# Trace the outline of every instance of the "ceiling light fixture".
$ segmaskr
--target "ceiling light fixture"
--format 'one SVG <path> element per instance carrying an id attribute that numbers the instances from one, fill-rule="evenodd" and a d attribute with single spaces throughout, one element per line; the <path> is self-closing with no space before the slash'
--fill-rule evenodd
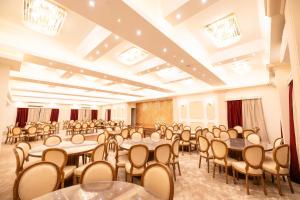
<path id="1" fill-rule="evenodd" d="M 115 39 L 118 40 L 119 38 L 119 36 L 117 35 L 115 35 Z"/>
<path id="2" fill-rule="evenodd" d="M 118 56 L 118 60 L 124 64 L 128 65 L 132 65 L 137 63 L 145 59 L 149 54 L 147 52 L 136 47 L 132 47 L 123 52 Z"/>
<path id="3" fill-rule="evenodd" d="M 182 59 L 179 61 L 182 63 L 184 63 L 184 60 Z"/>
<path id="4" fill-rule="evenodd" d="M 108 48 L 108 44 L 107 43 L 103 46 L 106 48 Z"/>
<path id="5" fill-rule="evenodd" d="M 207 0 L 202 0 L 200 1 L 204 4 L 207 3 Z"/>
<path id="6" fill-rule="evenodd" d="M 56 35 L 60 30 L 67 14 L 67 13 L 64 9 L 53 3 L 47 0 L 24 0 L 24 13 L 23 18 L 25 25 L 32 29 L 33 30 L 52 36 Z"/>
<path id="7" fill-rule="evenodd" d="M 176 19 L 179 20 L 181 19 L 181 14 L 177 13 L 179 14 L 176 14 Z"/>
<path id="8" fill-rule="evenodd" d="M 140 31 L 142 30 L 137 30 L 136 32 L 137 36 L 140 36 L 142 32 Z"/>
<path id="9" fill-rule="evenodd" d="M 95 1 L 93 0 L 89 0 L 89 6 L 91 7 L 95 7 Z"/>
<path id="10" fill-rule="evenodd" d="M 197 70 L 195 66 L 193 69 L 193 71 L 196 71 Z"/>
<path id="11" fill-rule="evenodd" d="M 166 53 L 167 51 L 167 49 L 165 48 L 163 48 L 163 52 Z"/>
<path id="12" fill-rule="evenodd" d="M 218 47 L 223 47 L 228 46 L 240 40 L 240 35 L 241 37 L 240 30 L 238 24 L 237 19 L 235 14 L 231 14 L 223 18 L 219 19 L 212 23 L 206 26 L 205 27 L 205 31 L 209 36 L 214 44 Z"/>
<path id="13" fill-rule="evenodd" d="M 117 22 L 120 23 L 121 21 L 120 17 L 119 19 L 118 17 Z"/>
<path id="14" fill-rule="evenodd" d="M 85 71 L 82 69 L 81 68 L 80 73 L 83 73 Z"/>
<path id="15" fill-rule="evenodd" d="M 98 51 L 97 49 L 96 54 L 99 55 L 100 53 L 99 49 Z"/>

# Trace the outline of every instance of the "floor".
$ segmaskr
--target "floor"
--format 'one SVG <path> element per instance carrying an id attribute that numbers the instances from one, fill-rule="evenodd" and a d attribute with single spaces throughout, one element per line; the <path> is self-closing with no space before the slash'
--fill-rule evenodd
<path id="1" fill-rule="evenodd" d="M 182 157 L 180 153 L 180 163 L 182 176 L 177 176 L 177 180 L 175 183 L 175 187 L 174 200 L 186 200 L 197 199 L 206 200 L 223 199 L 229 200 L 234 199 L 238 200 L 245 199 L 294 199 L 292 200 L 300 199 L 300 185 L 295 183 L 293 185 L 295 193 L 291 195 L 287 182 L 282 182 L 283 197 L 279 195 L 275 186 L 271 182 L 270 176 L 267 176 L 267 189 L 268 195 L 265 196 L 260 185 L 253 185 L 251 180 L 250 183 L 250 195 L 247 195 L 244 187 L 244 180 L 240 178 L 238 184 L 234 185 L 233 182 L 232 177 L 229 177 L 229 184 L 226 184 L 224 174 L 216 173 L 216 177 L 212 179 L 212 171 L 207 174 L 207 167 L 205 162 L 202 162 L 202 167 L 198 169 L 198 157 L 197 153 L 185 153 Z M 0 160 L 0 200 L 8 200 L 12 199 L 12 190 L 15 177 L 15 158 L 12 151 L 13 145 L 3 144 L 1 145 Z M 118 180 L 124 180 L 124 172 L 121 168 L 119 172 Z M 41 144 L 41 142 L 35 142 L 31 144 L 33 146 Z M 29 158 L 32 160 L 35 158 Z"/>

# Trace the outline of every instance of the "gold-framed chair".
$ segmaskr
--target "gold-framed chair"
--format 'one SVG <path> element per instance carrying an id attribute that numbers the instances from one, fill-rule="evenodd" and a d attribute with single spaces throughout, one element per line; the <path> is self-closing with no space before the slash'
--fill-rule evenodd
<path id="1" fill-rule="evenodd" d="M 7 144 L 7 142 L 10 142 L 8 141 L 13 140 L 12 126 L 7 126 L 7 130 L 5 144 Z"/>
<path id="2" fill-rule="evenodd" d="M 27 134 L 25 136 L 29 142 L 32 137 L 35 142 L 37 139 L 37 135 L 38 137 L 37 132 L 37 127 L 36 126 L 32 126 L 27 129 Z"/>
<path id="3" fill-rule="evenodd" d="M 78 122 L 76 122 L 74 127 L 72 131 L 72 134 L 79 134 L 81 131 L 81 124 Z"/>
<path id="4" fill-rule="evenodd" d="M 209 142 L 210 143 L 212 139 L 216 138 L 215 137 L 213 133 L 211 132 L 207 132 L 205 135 L 205 137 Z"/>
<path id="5" fill-rule="evenodd" d="M 228 132 L 226 131 L 221 131 L 219 137 L 220 135 L 220 139 L 223 141 L 226 141 L 230 139 L 230 136 Z"/>
<path id="6" fill-rule="evenodd" d="M 102 144 L 106 142 L 107 138 L 105 134 L 103 132 L 101 135 L 100 133 L 97 137 L 97 140 L 98 144 Z"/>
<path id="7" fill-rule="evenodd" d="M 29 151 L 31 148 L 31 147 L 30 143 L 29 143 L 25 141 L 22 141 L 18 142 L 15 146 L 15 147 L 19 147 L 22 148 L 22 149 L 24 153 L 24 157 L 25 161 L 29 161 Z"/>
<path id="8" fill-rule="evenodd" d="M 44 140 L 43 144 L 46 146 L 54 146 L 59 145 L 62 141 L 61 137 L 57 135 L 51 135 L 45 139 Z"/>
<path id="9" fill-rule="evenodd" d="M 232 163 L 238 161 L 229 157 L 228 156 L 228 149 L 227 144 L 223 141 L 219 139 L 213 139 L 211 142 L 211 147 L 213 154 L 213 164 L 214 162 L 213 171 L 213 178 L 215 178 L 215 169 L 217 165 L 225 169 L 226 184 L 228 184 L 228 168 L 232 166 Z"/>
<path id="10" fill-rule="evenodd" d="M 115 181 L 116 179 L 115 169 L 113 167 L 109 162 L 105 161 L 95 161 L 90 164 L 83 170 L 82 175 L 80 179 L 80 184 L 85 184 L 92 183 L 100 181 Z"/>
<path id="11" fill-rule="evenodd" d="M 289 145 L 285 144 L 283 144 L 278 146 L 273 150 L 273 158 L 272 160 L 268 160 L 263 163 L 263 170 L 266 172 L 276 176 L 277 186 L 278 191 L 281 196 L 282 194 L 280 180 L 280 176 L 284 177 L 286 176 L 288 180 L 289 186 L 292 194 L 294 191 L 290 178 L 289 172 L 289 168 L 290 150 Z"/>
<path id="12" fill-rule="evenodd" d="M 128 128 L 123 128 L 121 131 L 121 136 L 125 139 L 127 139 L 129 136 L 129 132 Z"/>
<path id="13" fill-rule="evenodd" d="M 227 131 L 227 127 L 224 125 L 219 125 L 219 129 L 222 131 Z"/>
<path id="14" fill-rule="evenodd" d="M 80 144 L 84 142 L 85 140 L 85 136 L 82 134 L 76 134 L 71 137 L 71 142 L 74 144 Z"/>
<path id="15" fill-rule="evenodd" d="M 273 143 L 273 150 L 270 152 L 271 151 L 265 152 L 265 158 L 266 162 L 268 160 L 273 160 L 273 152 L 276 148 L 277 147 L 284 144 L 284 142 L 283 138 L 276 138 Z"/>
<path id="16" fill-rule="evenodd" d="M 199 169 L 201 166 L 201 162 L 202 158 L 205 158 L 207 163 L 207 169 L 209 174 L 209 160 L 212 159 L 213 159 L 213 155 L 210 148 L 210 144 L 209 140 L 205 137 L 203 136 L 199 136 L 198 139 L 198 143 L 199 147 L 198 148 L 200 156 L 199 157 Z"/>
<path id="17" fill-rule="evenodd" d="M 46 137 L 47 136 L 51 135 L 50 134 L 50 125 L 46 125 L 42 128 L 41 132 L 38 133 L 38 135 L 43 141 Z"/>
<path id="18" fill-rule="evenodd" d="M 253 133 L 256 134 L 254 131 L 255 130 L 250 129 L 247 129 L 243 130 L 242 134 L 244 135 L 242 135 L 244 139 L 246 139 L 248 135 Z"/>
<path id="19" fill-rule="evenodd" d="M 82 123 L 80 133 L 87 133 L 88 129 L 88 123 L 84 122 L 86 123 Z"/>
<path id="20" fill-rule="evenodd" d="M 126 181 L 128 180 L 128 176 L 129 174 L 130 182 L 133 182 L 133 177 L 142 175 L 145 169 L 147 161 L 148 161 L 149 153 L 147 145 L 139 144 L 137 145 L 133 145 L 129 150 L 128 155 L 128 159 L 130 161 L 125 164 L 125 177 Z"/>
<path id="21" fill-rule="evenodd" d="M 156 164 L 149 165 L 145 170 L 142 175 L 141 185 L 148 191 L 149 191 L 153 194 L 161 199 L 168 200 L 172 200 L 174 195 L 174 183 L 170 171 L 168 167 L 164 165 L 159 163 L 154 163 Z"/>
<path id="22" fill-rule="evenodd" d="M 50 162 L 38 162 L 25 169 L 18 175 L 14 183 L 13 192 L 13 200 L 30 200 L 38 197 L 58 189 L 61 181 L 61 176 L 59 168 L 54 164 Z"/>
<path id="23" fill-rule="evenodd" d="M 172 164 L 174 178 L 176 181 L 176 165 L 177 165 L 180 177 L 181 175 L 181 173 L 179 159 L 179 152 L 180 140 L 179 138 L 175 138 L 172 142 L 172 144 L 171 148 L 172 152 L 170 162 L 171 166 Z"/>
<path id="24" fill-rule="evenodd" d="M 236 130 L 238 130 L 236 131 L 240 134 L 244 133 L 242 132 L 244 131 L 242 126 L 238 125 L 237 125 L 232 128 Z"/>
<path id="25" fill-rule="evenodd" d="M 137 142 L 142 140 L 142 134 L 139 132 L 134 132 L 131 136 L 131 138 L 132 140 Z"/>
<path id="26" fill-rule="evenodd" d="M 173 131 L 170 129 L 166 129 L 165 134 L 165 139 L 167 140 L 171 140 L 173 135 Z"/>
<path id="27" fill-rule="evenodd" d="M 213 133 L 215 138 L 220 138 L 221 129 L 217 127 L 214 127 L 212 130 Z"/>
<path id="28" fill-rule="evenodd" d="M 42 161 L 46 161 L 51 162 L 58 166 L 59 170 L 60 168 L 61 176 L 61 188 L 65 187 L 64 186 L 64 181 L 69 178 L 72 177 L 74 171 L 76 167 L 76 166 L 69 165 L 71 166 L 66 166 L 67 162 L 67 154 L 65 150 L 58 148 L 51 148 L 44 150 L 42 156 Z"/>
<path id="29" fill-rule="evenodd" d="M 230 139 L 233 139 L 238 138 L 238 133 L 236 129 L 228 129 L 227 131 L 230 137 Z"/>
<path id="30" fill-rule="evenodd" d="M 20 141 L 23 137 L 21 128 L 19 127 L 14 127 L 12 130 L 12 138 L 11 142 L 12 141 L 11 143 Z"/>
<path id="31" fill-rule="evenodd" d="M 150 139 L 155 142 L 160 140 L 161 135 L 157 132 L 153 132 L 152 134 L 151 132 Z"/>
<path id="32" fill-rule="evenodd" d="M 261 140 L 260 136 L 259 135 L 255 133 L 252 133 L 248 135 L 247 134 L 246 139 L 247 141 L 252 143 L 253 144 L 260 144 Z"/>
<path id="33" fill-rule="evenodd" d="M 203 130 L 202 128 L 202 136 L 205 136 L 206 134 L 207 132 L 208 134 L 209 130 L 208 128 L 204 128 Z"/>
<path id="34" fill-rule="evenodd" d="M 267 195 L 264 178 L 264 172 L 262 166 L 265 158 L 264 149 L 261 145 L 250 145 L 246 147 L 245 147 L 242 153 L 243 159 L 244 161 L 233 162 L 232 165 L 233 174 L 234 182 L 236 185 L 236 180 L 235 176 L 238 176 L 238 172 L 239 173 L 245 174 L 246 180 L 246 191 L 249 196 L 249 176 L 258 177 L 261 179 L 263 190 L 265 195 Z"/>
<path id="35" fill-rule="evenodd" d="M 161 144 L 156 147 L 154 151 L 154 161 L 151 161 L 146 164 L 150 165 L 154 163 L 160 163 L 169 166 L 170 164 L 171 154 L 172 149 L 171 145 L 166 143 L 167 144 Z"/>
<path id="36" fill-rule="evenodd" d="M 184 147 L 187 146 L 188 146 L 190 154 L 191 152 L 191 144 L 190 142 L 191 134 L 190 130 L 183 130 L 181 134 L 180 147 L 181 145 L 182 155 L 184 154 Z"/>

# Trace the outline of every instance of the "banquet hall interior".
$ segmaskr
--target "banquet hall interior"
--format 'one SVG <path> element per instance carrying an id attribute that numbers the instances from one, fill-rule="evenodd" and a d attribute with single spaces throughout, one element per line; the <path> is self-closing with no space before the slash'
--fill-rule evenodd
<path id="1" fill-rule="evenodd" d="M 109 200 L 143 199 L 147 200 L 162 199 L 175 200 L 300 199 L 300 0 L 0 0 L 0 200 L 98 199 Z"/>

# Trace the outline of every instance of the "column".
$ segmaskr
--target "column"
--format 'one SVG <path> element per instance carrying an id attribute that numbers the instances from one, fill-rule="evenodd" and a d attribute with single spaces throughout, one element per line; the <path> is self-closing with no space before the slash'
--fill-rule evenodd
<path id="1" fill-rule="evenodd" d="M 6 120 L 7 116 L 6 113 L 7 97 L 9 78 L 9 67 L 0 65 L 0 147 L 1 149 L 1 144 L 4 131 L 6 131 L 6 125 L 7 127 Z"/>

